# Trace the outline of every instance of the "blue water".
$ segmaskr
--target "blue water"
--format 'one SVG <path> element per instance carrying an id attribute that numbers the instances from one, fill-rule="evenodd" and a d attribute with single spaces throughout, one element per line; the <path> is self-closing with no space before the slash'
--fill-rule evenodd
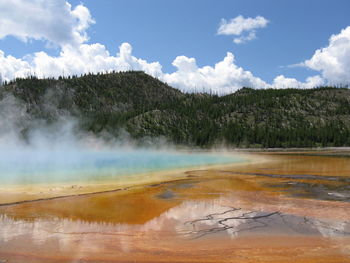
<path id="1" fill-rule="evenodd" d="M 88 151 L 19 151 L 9 152 L 4 156 L 0 156 L 0 184 L 24 184 L 39 183 L 97 181 L 115 179 L 121 176 L 165 170 L 190 167 L 198 167 L 206 165 L 235 163 L 244 161 L 241 157 L 211 153 L 196 152 L 192 153 L 169 151 L 143 150 L 95 151 Z"/>

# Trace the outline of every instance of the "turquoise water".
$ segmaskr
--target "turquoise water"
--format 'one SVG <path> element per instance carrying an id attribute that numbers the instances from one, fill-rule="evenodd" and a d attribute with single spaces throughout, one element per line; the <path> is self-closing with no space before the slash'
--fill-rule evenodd
<path id="1" fill-rule="evenodd" d="M 196 152 L 192 153 L 171 151 L 141 150 L 98 151 L 88 151 L 20 151 L 8 152 L 5 157 L 2 153 L 0 161 L 0 184 L 22 184 L 39 183 L 97 181 L 102 180 L 118 179 L 121 176 L 165 170 L 190 167 L 198 167 L 206 165 L 235 163 L 245 161 L 241 157 L 212 153 Z"/>

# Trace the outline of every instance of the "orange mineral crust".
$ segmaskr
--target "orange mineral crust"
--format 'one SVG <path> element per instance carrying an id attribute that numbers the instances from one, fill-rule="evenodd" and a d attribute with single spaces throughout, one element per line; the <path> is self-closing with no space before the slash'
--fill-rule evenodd
<path id="1" fill-rule="evenodd" d="M 244 262 L 276 262 L 350 263 L 350 206 L 349 197 L 350 163 L 348 158 L 341 156 L 308 156 L 314 153 L 272 154 L 260 153 L 255 160 L 244 164 L 178 172 L 173 180 L 145 183 L 110 191 L 103 191 L 96 186 L 95 193 L 77 193 L 75 188 L 70 195 L 57 198 L 41 198 L 37 200 L 3 204 L 0 207 L 0 262 Z"/>

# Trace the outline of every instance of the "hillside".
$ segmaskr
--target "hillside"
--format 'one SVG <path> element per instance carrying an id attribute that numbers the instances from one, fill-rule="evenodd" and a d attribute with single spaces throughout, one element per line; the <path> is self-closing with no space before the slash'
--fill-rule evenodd
<path id="1" fill-rule="evenodd" d="M 350 89 L 327 87 L 305 90 L 296 89 L 270 90 L 257 90 L 244 88 L 232 94 L 222 97 L 206 94 L 185 94 L 142 72 L 123 72 L 106 74 L 88 75 L 54 79 L 38 79 L 34 77 L 16 80 L 1 86 L 1 97 L 11 94 L 21 102 L 32 120 L 40 119 L 50 123 L 65 115 L 73 116 L 80 120 L 80 125 L 82 129 L 96 133 L 108 133 L 117 138 L 124 129 L 136 140 L 146 137 L 164 137 L 177 144 L 202 146 L 223 145 L 238 147 L 298 147 L 331 146 L 350 146 Z M 29 127 L 21 127 L 24 135 Z"/>

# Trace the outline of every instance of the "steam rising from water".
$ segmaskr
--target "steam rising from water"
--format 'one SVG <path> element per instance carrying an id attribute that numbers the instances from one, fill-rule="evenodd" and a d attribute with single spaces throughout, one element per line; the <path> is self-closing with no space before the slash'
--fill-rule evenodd
<path id="1" fill-rule="evenodd" d="M 171 147 L 163 145 L 162 149 L 155 149 L 135 147 L 130 139 L 126 136 L 117 140 L 105 140 L 96 136 L 82 131 L 78 129 L 78 122 L 67 114 L 61 113 L 57 121 L 49 125 L 45 121 L 34 119 L 26 113 L 26 107 L 11 95 L 6 95 L 0 103 L 0 184 L 16 184 L 85 181 L 90 180 L 102 180 L 114 178 L 123 175 L 194 166 L 228 163 L 240 160 L 236 158 L 206 153 L 188 153 L 176 151 Z"/>
<path id="2" fill-rule="evenodd" d="M 42 148 L 40 149 L 28 149 L 11 151 L 5 156 L 1 152 L 0 169 L 0 177 L 1 183 L 27 183 L 50 182 L 58 182 L 96 180 L 100 180 L 111 179 L 121 175 L 125 175 L 169 169 L 184 167 L 233 162 L 238 160 L 231 157 L 216 156 L 211 154 L 197 153 L 180 153 L 172 151 L 143 149 L 130 149 L 125 148 L 119 149 L 105 150 L 65 148 L 51 150 Z"/>

